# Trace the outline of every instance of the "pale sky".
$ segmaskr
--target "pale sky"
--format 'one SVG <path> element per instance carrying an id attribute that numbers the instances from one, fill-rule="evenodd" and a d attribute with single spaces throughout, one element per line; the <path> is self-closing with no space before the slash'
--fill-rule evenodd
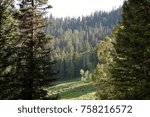
<path id="1" fill-rule="evenodd" d="M 74 17 L 90 15 L 92 12 L 101 10 L 105 11 L 109 11 L 115 8 L 117 8 L 121 5 L 122 5 L 124 0 L 49 0 L 49 4 L 53 6 L 53 8 L 48 11 L 54 15 L 52 16 L 59 17 L 68 17 L 66 16 Z"/>

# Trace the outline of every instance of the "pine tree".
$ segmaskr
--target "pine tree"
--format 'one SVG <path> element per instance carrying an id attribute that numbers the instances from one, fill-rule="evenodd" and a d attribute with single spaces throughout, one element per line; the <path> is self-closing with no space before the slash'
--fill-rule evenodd
<path id="1" fill-rule="evenodd" d="M 14 94 L 15 96 L 15 91 L 12 87 L 14 86 L 13 81 L 14 83 L 14 79 L 11 78 L 14 72 L 15 54 L 15 47 L 17 32 L 17 23 L 15 19 L 13 17 L 13 0 L 0 0 L 0 99 L 13 99 Z"/>
<path id="2" fill-rule="evenodd" d="M 148 17 L 150 14 L 150 1 L 148 0 L 129 0 L 125 2 L 123 6 L 123 20 L 118 32 L 116 36 L 116 42 L 114 45 L 117 55 L 114 60 L 115 64 L 112 71 L 111 72 L 113 80 L 114 78 L 115 92 L 113 93 L 116 93 L 117 99 L 150 99 L 150 47 L 150 27 L 149 22 L 150 24 L 150 18 Z"/>
<path id="3" fill-rule="evenodd" d="M 104 38 L 103 41 L 100 41 L 97 47 L 97 56 L 99 61 L 100 61 L 97 65 L 93 75 L 93 79 L 92 77 L 95 87 L 97 88 L 96 97 L 99 99 L 112 99 L 114 95 L 113 94 L 113 85 L 110 83 L 112 82 L 110 70 L 112 69 L 113 65 L 113 55 L 115 54 L 115 50 L 113 44 L 113 42 L 114 40 L 110 38 L 108 36 Z"/>
<path id="4" fill-rule="evenodd" d="M 47 7 L 47 0 L 21 0 L 20 4 L 20 12 L 15 16 L 18 18 L 19 22 L 19 33 L 20 31 L 19 37 L 19 41 L 17 55 L 18 56 L 16 66 L 16 72 L 14 76 L 17 80 L 18 86 L 18 94 L 16 98 L 19 99 L 26 99 L 30 100 L 35 99 L 46 99 L 47 97 L 47 92 L 46 88 L 51 85 L 52 82 L 56 80 L 56 75 L 52 70 L 51 66 L 55 63 L 51 60 L 51 54 L 52 50 L 49 46 L 48 44 L 50 43 L 51 37 L 46 35 L 44 31 L 42 29 L 46 23 L 46 18 L 44 18 L 45 13 L 47 8 L 51 8 L 50 4 Z"/>

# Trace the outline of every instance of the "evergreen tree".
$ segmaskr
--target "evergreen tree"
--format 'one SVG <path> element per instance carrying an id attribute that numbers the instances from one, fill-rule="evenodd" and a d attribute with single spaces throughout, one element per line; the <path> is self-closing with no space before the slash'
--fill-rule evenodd
<path id="1" fill-rule="evenodd" d="M 56 80 L 56 75 L 52 70 L 51 66 L 55 63 L 51 60 L 51 54 L 52 50 L 49 46 L 48 43 L 50 43 L 51 38 L 45 34 L 45 33 L 42 29 L 46 23 L 46 19 L 44 17 L 46 8 L 51 8 L 50 4 L 47 7 L 47 0 L 21 0 L 19 6 L 20 4 L 20 12 L 15 16 L 18 18 L 19 22 L 19 33 L 20 31 L 19 37 L 19 41 L 17 55 L 16 72 L 14 76 L 15 79 L 17 79 L 18 86 L 15 88 L 18 88 L 18 95 L 15 97 L 18 99 L 26 99 L 30 100 L 35 99 L 46 99 L 47 97 L 47 92 L 46 88 L 51 85 L 52 82 Z"/>
<path id="2" fill-rule="evenodd" d="M 12 87 L 14 86 L 13 81 L 14 83 L 14 79 L 12 79 L 12 76 L 14 71 L 15 53 L 15 47 L 17 31 L 15 30 L 17 30 L 16 26 L 17 26 L 16 20 L 14 19 L 12 14 L 13 12 L 13 0 L 0 0 L 0 99 L 13 99 L 14 94 L 15 96 L 15 91 Z"/>
<path id="3" fill-rule="evenodd" d="M 108 36 L 106 37 L 105 37 L 103 41 L 100 41 L 99 45 L 98 43 L 97 52 L 97 56 L 100 62 L 101 63 L 98 63 L 93 75 L 93 81 L 97 89 L 96 95 L 98 99 L 112 99 L 113 97 L 113 85 L 110 83 L 112 82 L 110 70 L 112 69 L 113 65 L 113 55 L 115 54 L 115 50 L 113 44 L 113 42 L 114 40 L 108 37 Z"/>
<path id="4" fill-rule="evenodd" d="M 113 84 L 115 85 L 115 90 L 116 98 L 119 99 L 150 99 L 150 47 L 150 27 L 149 22 L 150 24 L 150 18 L 148 17 L 150 14 L 150 1 L 148 0 L 129 0 L 125 2 L 123 6 L 123 20 L 118 32 L 116 36 L 116 42 L 114 45 L 117 55 L 114 60 L 115 65 L 114 66 L 112 71 L 111 72 L 113 80 Z"/>
<path id="5" fill-rule="evenodd" d="M 59 61 L 64 61 L 62 62 L 57 62 L 57 63 L 54 67 L 54 69 L 56 69 L 60 71 L 59 77 L 62 79 L 69 79 L 73 78 L 80 77 L 80 69 L 88 70 L 92 72 L 96 65 L 98 61 L 97 62 L 95 51 L 93 54 L 93 51 L 96 47 L 98 42 L 103 39 L 106 35 L 110 35 L 111 32 L 113 27 L 117 24 L 117 22 L 121 20 L 121 14 L 122 10 L 120 7 L 119 9 L 113 10 L 109 12 L 99 11 L 97 11 L 89 16 L 84 17 L 80 18 L 81 17 L 75 18 L 64 18 L 64 20 L 61 18 L 54 18 L 51 14 L 50 16 L 50 20 L 49 22 L 53 21 L 53 25 L 51 27 L 47 26 L 46 28 L 46 32 L 51 34 L 56 37 L 57 37 L 53 42 L 53 47 L 56 48 L 54 58 L 55 58 Z M 72 65 L 71 69 L 67 69 L 69 65 Z M 76 71 L 73 73 L 72 69 Z M 65 62 L 67 65 L 63 65 Z M 60 66 L 64 66 L 65 67 L 60 67 Z M 73 56 L 76 55 L 78 56 Z M 71 74 L 73 75 L 68 75 Z"/>

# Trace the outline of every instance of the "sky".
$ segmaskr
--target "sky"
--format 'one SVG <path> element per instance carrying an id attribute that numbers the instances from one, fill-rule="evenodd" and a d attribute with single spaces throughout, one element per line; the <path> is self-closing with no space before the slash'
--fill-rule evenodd
<path id="1" fill-rule="evenodd" d="M 92 13 L 96 11 L 102 10 L 103 11 L 109 11 L 113 9 L 117 8 L 121 5 L 122 5 L 124 0 L 49 0 L 49 4 L 53 6 L 53 8 L 49 10 L 49 13 L 53 13 L 51 14 L 55 17 L 69 17 L 67 16 L 72 17 L 74 17 L 90 15 Z"/>

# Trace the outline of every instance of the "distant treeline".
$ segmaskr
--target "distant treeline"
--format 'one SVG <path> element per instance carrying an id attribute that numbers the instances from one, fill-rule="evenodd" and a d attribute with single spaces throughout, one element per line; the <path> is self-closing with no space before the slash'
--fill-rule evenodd
<path id="1" fill-rule="evenodd" d="M 83 17 L 73 18 L 67 17 L 63 19 L 64 18 L 55 18 L 51 15 L 50 14 L 48 26 L 47 24 L 45 31 L 46 30 L 47 34 L 53 35 L 54 37 L 50 46 L 53 46 L 54 50 L 54 54 L 53 58 L 57 61 L 55 65 L 54 66 L 54 70 L 59 71 L 59 75 L 61 79 L 69 79 L 77 77 L 79 77 L 80 73 L 80 69 L 82 69 L 92 71 L 95 67 L 98 61 L 94 50 L 95 50 L 96 47 L 98 42 L 103 39 L 106 35 L 110 35 L 113 28 L 120 20 L 121 22 L 121 14 L 122 10 L 123 9 L 119 8 L 118 9 L 107 12 L 101 11 L 97 11 L 89 16 Z"/>

